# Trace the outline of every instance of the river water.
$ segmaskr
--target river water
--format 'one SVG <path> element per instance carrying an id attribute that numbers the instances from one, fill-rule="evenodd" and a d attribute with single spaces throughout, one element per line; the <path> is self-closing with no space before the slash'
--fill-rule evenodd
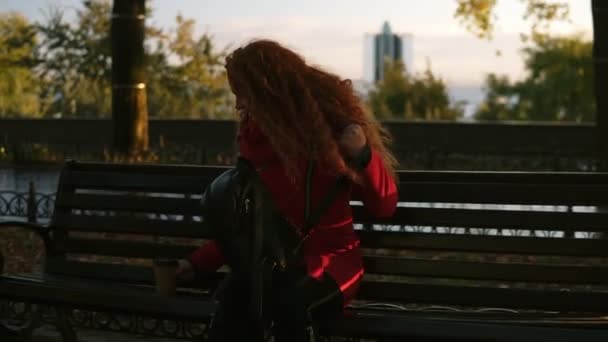
<path id="1" fill-rule="evenodd" d="M 36 192 L 43 193 L 54 193 L 56 190 L 58 182 L 60 169 L 47 166 L 32 166 L 4 167 L 0 166 L 0 192 L 10 191 L 23 192 L 28 192 L 28 183 L 33 182 L 35 187 Z"/>

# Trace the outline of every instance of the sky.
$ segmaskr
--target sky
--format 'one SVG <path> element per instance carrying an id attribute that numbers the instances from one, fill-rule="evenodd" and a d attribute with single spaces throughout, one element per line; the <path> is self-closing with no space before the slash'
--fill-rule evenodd
<path id="1" fill-rule="evenodd" d="M 524 8 L 520 0 L 498 0 L 498 20 L 493 40 L 487 41 L 478 39 L 464 28 L 453 16 L 457 0 L 223 0 L 147 0 L 154 8 L 153 16 L 147 20 L 170 29 L 178 13 L 196 20 L 198 33 L 207 32 L 213 36 L 217 45 L 221 47 L 235 47 L 254 38 L 268 38 L 275 39 L 300 53 L 310 62 L 342 76 L 356 80 L 362 78 L 364 57 L 363 46 L 364 34 L 379 32 L 384 21 L 389 21 L 394 33 L 409 33 L 413 35 L 414 72 L 424 71 L 427 65 L 451 87 L 480 87 L 486 74 L 492 72 L 506 74 L 515 79 L 522 78 L 524 74 L 519 33 L 529 32 L 529 24 L 522 19 Z M 14 10 L 22 13 L 33 20 L 43 19 L 43 10 L 50 3 L 65 7 L 69 12 L 79 6 L 80 0 L 0 0 L 0 12 Z M 561 34 L 581 32 L 590 36 L 592 31 L 591 9 L 590 0 L 567 0 L 571 5 L 571 23 L 555 25 L 551 31 Z"/>

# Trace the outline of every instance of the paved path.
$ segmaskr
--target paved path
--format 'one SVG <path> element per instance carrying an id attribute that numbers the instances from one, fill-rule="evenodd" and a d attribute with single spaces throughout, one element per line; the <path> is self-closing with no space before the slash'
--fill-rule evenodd
<path id="1" fill-rule="evenodd" d="M 153 342 L 183 342 L 188 340 L 173 339 L 165 338 L 160 338 L 138 335 L 108 332 L 94 331 L 92 330 L 88 331 L 82 330 L 78 332 L 79 342 L 136 342 L 140 341 Z M 31 341 L 32 342 L 61 342 L 62 340 L 60 335 L 54 328 L 45 326 L 37 330 Z"/>

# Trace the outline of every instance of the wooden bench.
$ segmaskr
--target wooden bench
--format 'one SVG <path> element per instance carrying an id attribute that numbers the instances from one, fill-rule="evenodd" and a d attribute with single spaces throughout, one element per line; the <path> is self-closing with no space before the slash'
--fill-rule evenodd
<path id="1" fill-rule="evenodd" d="M 366 275 L 357 301 L 348 308 L 345 318 L 322 329 L 327 335 L 375 338 L 379 340 L 414 338 L 422 340 L 497 341 L 608 341 L 608 241 L 601 235 L 608 227 L 608 173 L 534 173 L 401 171 L 399 175 L 400 207 L 391 219 L 373 219 L 355 202 L 353 208 L 365 255 Z M 200 166 L 128 165 L 69 162 L 62 171 L 58 188 L 56 206 L 50 226 L 20 225 L 41 234 L 47 250 L 44 272 L 0 276 L 0 294 L 12 324 L 5 324 L 0 334 L 26 337 L 42 321 L 54 321 L 67 341 L 76 339 L 73 327 L 81 329 L 104 329 L 198 339 L 215 306 L 209 295 L 223 273 L 185 285 L 176 297 L 161 297 L 154 292 L 151 259 L 158 257 L 182 257 L 200 245 L 207 235 L 200 223 L 198 204 L 204 186 L 226 169 Z M 38 303 L 21 327 L 16 313 L 19 302 Z M 3 222 L 2 227 L 15 226 Z"/>

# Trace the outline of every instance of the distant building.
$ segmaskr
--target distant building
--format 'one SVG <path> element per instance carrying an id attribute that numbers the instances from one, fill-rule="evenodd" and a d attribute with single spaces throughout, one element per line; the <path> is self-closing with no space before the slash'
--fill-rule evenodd
<path id="1" fill-rule="evenodd" d="M 364 42 L 364 80 L 374 83 L 382 80 L 384 72 L 384 64 L 387 59 L 391 61 L 399 60 L 403 63 L 408 73 L 413 73 L 413 36 L 410 34 L 393 34 L 389 22 L 384 22 L 381 33 L 373 34 L 366 34 Z"/>

